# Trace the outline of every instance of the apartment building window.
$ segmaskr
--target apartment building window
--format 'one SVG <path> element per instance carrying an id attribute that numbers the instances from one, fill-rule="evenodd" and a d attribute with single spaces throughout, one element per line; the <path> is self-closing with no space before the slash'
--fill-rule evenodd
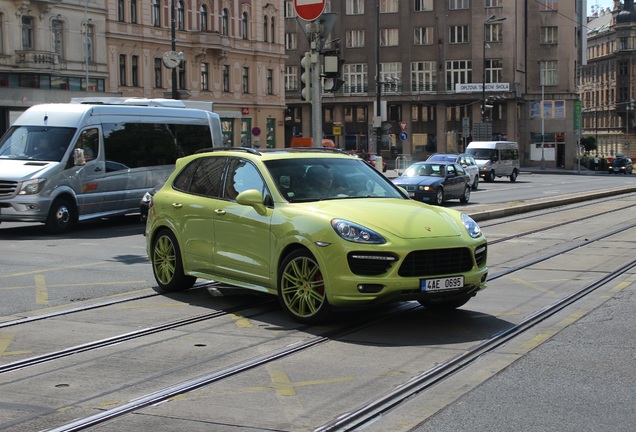
<path id="1" fill-rule="evenodd" d="M 127 85 L 126 76 L 126 57 L 124 54 L 120 54 L 119 57 L 119 82 L 120 86 L 125 86 Z"/>
<path id="2" fill-rule="evenodd" d="M 449 9 L 452 10 L 468 9 L 470 8 L 469 4 L 469 0 L 449 0 Z"/>
<path id="3" fill-rule="evenodd" d="M 64 33 L 63 22 L 60 20 L 52 20 L 52 45 L 53 43 L 52 51 L 56 53 L 60 59 L 64 59 L 64 39 L 63 37 Z"/>
<path id="4" fill-rule="evenodd" d="M 359 48 L 364 47 L 365 43 L 365 30 L 350 30 L 346 32 L 346 48 Z"/>
<path id="5" fill-rule="evenodd" d="M 432 11 L 433 9 L 433 0 L 415 0 L 414 9 L 414 11 L 418 12 L 419 11 Z"/>
<path id="6" fill-rule="evenodd" d="M 451 91 L 455 89 L 455 84 L 463 84 L 472 82 L 472 62 L 469 60 L 455 60 L 446 62 L 446 76 L 447 90 Z"/>
<path id="7" fill-rule="evenodd" d="M 298 90 L 298 66 L 285 66 L 284 78 L 285 86 L 285 91 L 294 91 Z"/>
<path id="8" fill-rule="evenodd" d="M 157 88 L 161 88 L 163 87 L 162 78 L 162 59 L 160 58 L 154 58 L 154 87 Z"/>
<path id="9" fill-rule="evenodd" d="M 86 25 L 86 38 L 85 42 L 86 44 L 85 49 L 88 51 L 83 55 L 88 57 L 88 61 L 93 64 L 94 60 L 94 29 L 95 29 L 94 25 Z"/>
<path id="10" fill-rule="evenodd" d="M 486 42 L 501 42 L 503 38 L 503 27 L 501 23 L 494 24 L 490 24 L 486 26 L 485 31 L 485 38 Z"/>
<path id="11" fill-rule="evenodd" d="M 551 27 L 541 27 L 540 32 L 540 44 L 557 44 L 558 40 L 558 27 L 549 26 Z"/>
<path id="12" fill-rule="evenodd" d="M 620 37 L 619 40 L 619 50 L 625 50 L 629 49 L 628 37 Z M 595 57 L 597 57 L 599 56 L 598 51 L 597 54 Z M 599 48 L 597 47 L 596 47 L 597 49 Z"/>
<path id="13" fill-rule="evenodd" d="M 285 1 L 284 10 L 284 17 L 287 18 L 292 18 L 296 17 L 294 2 L 293 0 L 287 0 Z"/>
<path id="14" fill-rule="evenodd" d="M 186 85 L 186 62 L 182 60 L 178 67 L 178 88 L 183 90 L 187 88 Z"/>
<path id="15" fill-rule="evenodd" d="M 498 7 L 502 6 L 502 0 L 485 0 L 485 7 Z"/>
<path id="16" fill-rule="evenodd" d="M 266 16 L 264 16 L 263 21 L 263 38 L 264 42 L 268 42 L 268 17 Z"/>
<path id="17" fill-rule="evenodd" d="M 117 17 L 118 21 L 123 22 L 124 22 L 125 18 L 124 17 L 124 8 L 125 10 L 124 0 L 118 0 L 117 5 Z"/>
<path id="18" fill-rule="evenodd" d="M 130 7 L 130 22 L 133 23 L 137 23 L 137 1 L 135 0 L 131 0 Z"/>
<path id="19" fill-rule="evenodd" d="M 241 33 L 242 39 L 246 40 L 249 38 L 248 31 L 248 16 L 247 12 L 243 12 L 241 22 Z"/>
<path id="20" fill-rule="evenodd" d="M 435 91 L 437 84 L 437 62 L 433 61 L 425 61 L 421 62 L 411 62 L 411 90 L 415 92 L 426 92 Z"/>
<path id="21" fill-rule="evenodd" d="M 184 5 L 183 1 L 179 1 L 177 5 L 177 26 L 178 30 L 185 30 L 185 16 Z"/>
<path id="22" fill-rule="evenodd" d="M 398 92 L 402 78 L 402 64 L 399 62 L 394 62 L 390 63 L 381 63 L 380 72 L 380 78 L 383 85 L 383 93 L 394 93 Z"/>
<path id="23" fill-rule="evenodd" d="M 249 93 L 249 68 L 247 67 L 243 67 L 242 72 L 242 92 L 245 93 Z"/>
<path id="24" fill-rule="evenodd" d="M 160 0 L 153 0 L 152 9 L 152 22 L 153 26 L 158 27 L 160 27 L 161 23 L 160 14 L 161 11 Z"/>
<path id="25" fill-rule="evenodd" d="M 34 33 L 34 18 L 29 16 L 22 16 L 22 50 L 35 50 Z"/>
<path id="26" fill-rule="evenodd" d="M 276 32 L 275 23 L 275 18 L 273 17 L 272 16 L 270 20 L 271 36 L 271 43 L 275 43 L 276 38 L 275 37 Z"/>
<path id="27" fill-rule="evenodd" d="M 223 92 L 229 92 L 230 90 L 230 80 L 229 65 L 224 65 L 222 71 Z"/>
<path id="28" fill-rule="evenodd" d="M 449 29 L 449 43 L 452 44 L 469 43 L 469 26 L 451 26 Z"/>
<path id="29" fill-rule="evenodd" d="M 271 69 L 267 69 L 266 74 L 266 83 L 267 93 L 268 95 L 272 95 L 274 94 L 273 83 L 273 70 Z"/>
<path id="30" fill-rule="evenodd" d="M 4 53 L 4 48 L 3 50 L 4 44 L 4 23 L 5 15 L 1 13 L 0 14 L 0 53 Z"/>
<path id="31" fill-rule="evenodd" d="M 433 44 L 433 27 L 421 27 L 414 29 L 414 45 L 429 45 Z"/>
<path id="32" fill-rule="evenodd" d="M 224 36 L 229 34 L 229 12 L 227 8 L 222 9 L 221 26 L 221 32 Z"/>
<path id="33" fill-rule="evenodd" d="M 555 60 L 551 61 L 540 61 L 541 84 L 547 86 L 554 86 L 558 85 L 558 61 Z"/>
<path id="34" fill-rule="evenodd" d="M 364 14 L 364 0 L 350 0 L 346 2 L 346 15 L 359 15 Z"/>
<path id="35" fill-rule="evenodd" d="M 297 49 L 297 34 L 295 33 L 286 33 L 285 36 L 285 49 L 288 50 L 293 50 Z"/>
<path id="36" fill-rule="evenodd" d="M 205 5 L 201 5 L 199 13 L 200 13 L 200 17 L 199 22 L 200 31 L 204 31 L 202 32 L 208 31 L 208 15 L 207 6 Z"/>
<path id="37" fill-rule="evenodd" d="M 380 0 L 380 13 L 397 13 L 399 8 L 398 4 L 398 0 Z"/>
<path id="38" fill-rule="evenodd" d="M 367 82 L 367 63 L 363 64 L 343 64 L 343 79 L 345 82 L 345 89 L 350 93 L 365 93 L 367 90 L 366 86 Z"/>
<path id="39" fill-rule="evenodd" d="M 204 91 L 208 91 L 209 89 L 209 63 L 203 62 L 201 64 L 200 74 L 201 73 L 200 79 L 201 83 L 201 90 Z"/>
<path id="40" fill-rule="evenodd" d="M 491 83 L 495 83 L 502 82 L 503 70 L 503 61 L 500 59 L 486 59 L 485 63 L 486 71 L 485 69 L 486 75 L 486 82 Z"/>
<path id="41" fill-rule="evenodd" d="M 399 29 L 380 29 L 380 46 L 386 47 L 387 46 L 399 46 Z"/>
<path id="42" fill-rule="evenodd" d="M 541 0 L 543 1 L 539 2 L 540 7 L 540 11 L 558 11 L 558 0 Z"/>
<path id="43" fill-rule="evenodd" d="M 137 87 L 139 84 L 139 67 L 138 63 L 139 57 L 135 55 L 134 54 L 131 58 L 131 70 L 132 86 Z"/>

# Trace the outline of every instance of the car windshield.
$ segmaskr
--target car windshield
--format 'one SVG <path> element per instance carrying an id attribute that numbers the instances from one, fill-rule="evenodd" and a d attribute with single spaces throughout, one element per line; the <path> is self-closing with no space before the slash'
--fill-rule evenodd
<path id="1" fill-rule="evenodd" d="M 302 158 L 269 160 L 265 163 L 281 194 L 291 203 L 323 200 L 328 199 L 345 199 L 365 197 L 396 198 L 404 198 L 397 188 L 376 170 L 361 160 L 353 158 L 349 159 L 313 158 Z"/>
<path id="2" fill-rule="evenodd" d="M 0 143 L 0 158 L 23 159 L 49 161 L 60 161 L 66 152 L 75 133 L 76 129 L 72 128 L 62 128 L 34 126 L 13 126 L 5 135 Z"/>
<path id="3" fill-rule="evenodd" d="M 475 159 L 486 160 L 490 160 L 493 155 L 494 151 L 493 149 L 489 149 L 477 148 L 475 149 L 467 149 L 467 153 L 471 154 Z"/>
<path id="4" fill-rule="evenodd" d="M 445 177 L 445 164 L 427 163 L 421 163 L 412 165 L 404 172 L 403 177 L 431 176 L 440 177 Z"/>

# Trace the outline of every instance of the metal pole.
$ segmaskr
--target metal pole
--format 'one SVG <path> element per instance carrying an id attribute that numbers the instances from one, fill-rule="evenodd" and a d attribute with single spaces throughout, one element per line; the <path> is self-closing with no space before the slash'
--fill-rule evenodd
<path id="1" fill-rule="evenodd" d="M 485 94 L 486 82 L 486 44 L 487 46 L 486 37 L 486 30 L 487 24 L 494 16 L 493 14 L 489 19 L 485 21 L 484 25 L 483 48 L 483 69 L 482 74 L 483 72 L 482 81 L 482 102 L 481 106 L 482 124 L 486 122 L 486 98 Z"/>
<path id="2" fill-rule="evenodd" d="M 381 90 L 382 82 L 380 74 L 381 73 L 380 52 L 380 44 L 381 40 L 380 31 L 380 2 L 376 1 L 376 35 L 377 39 L 376 44 L 376 115 L 378 119 L 378 123 L 376 131 L 376 155 L 381 156 L 382 129 L 381 112 Z"/>
<path id="3" fill-rule="evenodd" d="M 84 12 L 84 30 L 85 34 L 84 41 L 84 47 L 86 76 L 85 91 L 89 92 L 89 56 L 88 37 L 88 33 L 89 27 L 87 16 L 87 5 L 90 0 L 86 0 L 85 5 Z"/>
<path id="4" fill-rule="evenodd" d="M 171 50 L 176 52 L 176 30 L 175 5 L 175 1 L 171 0 Z M 172 99 L 178 99 L 177 86 L 177 69 L 176 67 L 172 69 L 172 94 L 171 92 Z"/>
<path id="5" fill-rule="evenodd" d="M 313 147 L 322 147 L 323 132 L 322 127 L 322 115 L 321 92 L 320 66 L 321 34 L 317 22 L 313 22 L 311 26 L 317 26 L 312 29 L 312 39 L 310 43 L 310 50 L 311 60 L 310 64 L 311 72 L 311 96 L 312 118 L 312 135 Z"/>
<path id="6" fill-rule="evenodd" d="M 544 106 L 544 91 L 545 85 L 543 76 L 542 72 L 541 83 L 542 92 L 541 101 L 541 169 L 545 171 L 545 156 L 544 149 L 545 129 Z"/>

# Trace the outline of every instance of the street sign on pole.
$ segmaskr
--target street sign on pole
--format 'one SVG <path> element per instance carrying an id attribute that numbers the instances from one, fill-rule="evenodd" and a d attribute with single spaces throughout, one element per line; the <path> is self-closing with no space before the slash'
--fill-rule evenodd
<path id="1" fill-rule="evenodd" d="M 294 0 L 294 4 L 297 15 L 302 19 L 306 21 L 313 21 L 317 19 L 323 12 L 325 8 L 326 0 Z"/>

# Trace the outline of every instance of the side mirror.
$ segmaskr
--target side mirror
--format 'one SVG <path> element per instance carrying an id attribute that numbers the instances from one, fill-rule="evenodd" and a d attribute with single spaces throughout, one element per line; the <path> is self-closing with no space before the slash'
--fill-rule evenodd
<path id="1" fill-rule="evenodd" d="M 262 194 L 258 190 L 254 189 L 250 189 L 240 193 L 236 198 L 236 202 L 239 204 L 253 207 L 258 214 L 263 215 L 266 213 L 266 208 L 263 202 L 264 200 Z"/>

